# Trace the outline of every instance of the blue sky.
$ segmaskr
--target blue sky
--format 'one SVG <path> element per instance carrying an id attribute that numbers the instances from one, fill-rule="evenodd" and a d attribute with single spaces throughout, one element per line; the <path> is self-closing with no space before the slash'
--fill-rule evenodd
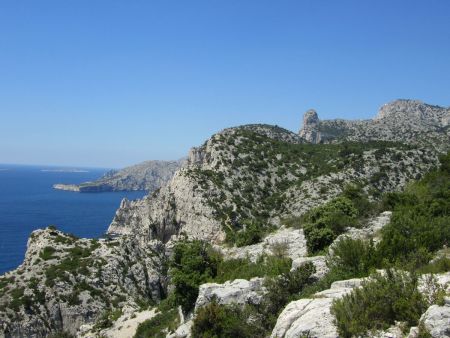
<path id="1" fill-rule="evenodd" d="M 184 156 L 191 146 L 199 145 L 212 134 L 226 127 L 248 123 L 264 123 L 277 124 L 294 131 L 298 130 L 303 112 L 314 107 L 322 118 L 370 118 L 382 104 L 397 98 L 413 98 L 444 106 L 450 106 L 450 1 L 391 0 L 387 1 L 257 0 L 154 1 L 122 0 L 34 1 L 0 0 L 0 163 L 24 163 L 111 167 L 120 167 L 149 159 L 174 159 Z"/>

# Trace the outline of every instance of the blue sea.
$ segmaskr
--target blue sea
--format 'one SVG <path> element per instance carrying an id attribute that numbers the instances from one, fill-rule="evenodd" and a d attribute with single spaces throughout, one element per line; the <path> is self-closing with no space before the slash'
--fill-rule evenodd
<path id="1" fill-rule="evenodd" d="M 51 225 L 55 225 L 60 230 L 71 233 L 79 237 L 97 238 L 103 235 L 113 218 L 122 198 L 135 199 L 143 197 L 146 193 L 144 191 L 130 192 L 80 193 L 56 190 L 52 188 L 52 184 L 59 183 L 74 184 L 97 179 L 109 169 L 75 168 L 80 171 L 71 171 L 71 168 L 32 166 L 4 165 L 0 164 L 0 274 L 13 269 L 22 263 L 24 256 L 29 235 L 33 230 Z"/>

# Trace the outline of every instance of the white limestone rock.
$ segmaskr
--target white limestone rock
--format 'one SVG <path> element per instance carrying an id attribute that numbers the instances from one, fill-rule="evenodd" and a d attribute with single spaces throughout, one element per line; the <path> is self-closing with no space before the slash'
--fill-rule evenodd
<path id="1" fill-rule="evenodd" d="M 287 257 L 291 258 L 293 260 L 307 255 L 307 251 L 306 240 L 302 229 L 297 229 L 282 227 L 280 229 L 266 236 L 262 242 L 253 245 L 242 247 L 237 247 L 227 248 L 216 246 L 224 255 L 225 259 L 242 259 L 249 258 L 252 262 L 256 262 L 259 257 L 264 254 L 271 255 L 275 254 L 279 249 Z"/>
<path id="2" fill-rule="evenodd" d="M 316 270 L 316 271 L 312 276 L 318 279 L 320 279 L 324 277 L 329 270 L 328 266 L 327 268 L 326 257 L 324 256 L 315 256 L 311 257 L 301 257 L 294 260 L 293 259 L 291 271 L 295 270 L 300 267 L 307 263 L 311 262 L 314 266 Z"/>
<path id="3" fill-rule="evenodd" d="M 450 304 L 443 305 L 445 306 L 434 305 L 428 308 L 426 312 L 422 316 L 420 320 L 424 325 L 424 326 L 429 332 L 433 338 L 438 338 L 450 337 Z"/>
<path id="4" fill-rule="evenodd" d="M 334 338 L 338 337 L 337 329 L 334 323 L 334 317 L 330 311 L 334 299 L 342 297 L 350 292 L 354 288 L 360 286 L 363 279 L 352 279 L 349 280 L 334 282 L 329 289 L 315 294 L 314 298 L 302 299 L 289 303 L 279 316 L 276 324 L 271 334 L 271 338 L 299 338 L 309 333 L 308 337 L 327 338 Z"/>
<path id="5" fill-rule="evenodd" d="M 254 278 L 250 280 L 239 279 L 232 281 L 228 281 L 222 284 L 210 283 L 202 284 L 199 289 L 199 294 L 195 306 L 195 311 L 211 302 L 214 298 L 218 304 L 236 304 L 240 305 L 249 304 L 259 304 L 263 297 L 265 290 L 263 286 L 264 278 Z"/>

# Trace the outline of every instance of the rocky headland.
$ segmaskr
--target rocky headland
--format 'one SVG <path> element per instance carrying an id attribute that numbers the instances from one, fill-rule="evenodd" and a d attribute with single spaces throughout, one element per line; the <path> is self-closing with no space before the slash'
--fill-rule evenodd
<path id="1" fill-rule="evenodd" d="M 99 189 L 108 182 L 110 189 L 136 190 L 143 187 L 152 192 L 138 201 L 123 200 L 108 230 L 109 238 L 100 240 L 81 239 L 65 234 L 52 227 L 31 233 L 23 265 L 0 277 L 0 337 L 40 337 L 66 335 L 81 337 L 201 337 L 203 332 L 219 325 L 221 312 L 234 320 L 244 320 L 237 327 L 252 333 L 240 336 L 265 337 L 339 337 L 343 326 L 337 321 L 337 301 L 353 294 L 353 290 L 364 290 L 366 284 L 390 274 L 389 255 L 400 255 L 391 247 L 401 246 L 401 234 L 412 230 L 426 212 L 412 222 L 396 208 L 396 204 L 418 205 L 420 201 L 398 192 L 413 189 L 415 195 L 433 199 L 430 222 L 442 231 L 439 236 L 424 228 L 422 238 L 431 238 L 429 252 L 419 251 L 426 261 L 414 257 L 402 262 L 404 270 L 412 262 L 423 269 L 435 267 L 440 252 L 446 260 L 447 250 L 442 240 L 450 230 L 445 210 L 445 188 L 448 184 L 447 167 L 438 160 L 450 149 L 449 126 L 450 109 L 408 100 L 398 100 L 383 106 L 375 119 L 366 121 L 320 120 L 314 111 L 307 111 L 301 131 L 296 133 L 274 126 L 256 124 L 225 129 L 215 134 L 202 145 L 191 150 L 185 162 L 155 163 L 141 167 L 139 176 L 130 174 L 137 168 L 109 174 L 93 185 Z M 432 337 L 450 337 L 449 272 L 441 269 L 432 283 L 425 279 L 431 274 L 423 272 L 414 287 L 418 290 L 414 297 L 423 300 L 413 322 L 406 316 L 366 334 L 373 337 L 418 337 L 425 332 Z M 348 258 L 355 270 L 337 259 L 347 243 L 362 253 Z M 409 227 L 397 233 L 394 226 L 401 217 Z M 409 271 L 393 280 L 409 281 Z M 215 313 L 214 321 L 201 327 L 211 313 Z M 195 296 L 187 302 L 179 294 L 190 295 L 193 290 Z M 372 255 L 369 261 L 357 261 L 366 254 Z M 385 250 L 381 260 L 375 254 L 376 250 Z M 431 195 L 428 183 L 440 192 Z M 201 275 L 197 274 L 207 262 L 207 267 Z M 194 248 L 201 248 L 198 260 Z M 425 178 L 425 183 L 410 184 Z M 294 292 L 294 285 L 304 285 Z M 74 191 L 83 185 L 69 187 Z M 185 293 L 176 293 L 183 286 Z M 435 290 L 431 296 L 426 289 Z"/>
<path id="2" fill-rule="evenodd" d="M 145 191 L 152 192 L 167 182 L 182 165 L 184 161 L 183 159 L 176 161 L 147 161 L 119 170 L 112 170 L 108 172 L 99 179 L 95 181 L 82 183 L 77 185 L 73 184 L 64 184 L 60 183 L 52 185 L 54 189 L 76 192 L 96 192 L 119 191 Z"/>

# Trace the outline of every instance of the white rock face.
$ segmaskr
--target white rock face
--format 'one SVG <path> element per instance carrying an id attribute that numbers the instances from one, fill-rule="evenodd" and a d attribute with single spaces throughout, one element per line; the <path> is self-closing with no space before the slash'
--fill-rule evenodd
<path id="1" fill-rule="evenodd" d="M 299 133 L 300 136 L 309 141 L 313 143 L 319 143 L 320 141 L 320 134 L 318 131 L 319 119 L 316 111 L 311 109 L 307 111 L 304 115 L 303 119 L 303 123 Z"/>
<path id="2" fill-rule="evenodd" d="M 316 299 L 302 299 L 288 304 L 279 317 L 271 336 L 273 338 L 287 338 L 300 337 L 309 333 L 310 337 L 317 337 L 332 338 L 337 337 L 337 330 L 333 323 L 334 318 L 330 312 L 330 308 L 333 300 L 330 298 L 320 298 Z"/>
<path id="3" fill-rule="evenodd" d="M 319 279 L 324 277 L 325 275 L 329 270 L 326 263 L 326 257 L 324 256 L 315 256 L 313 257 L 301 257 L 294 260 L 293 259 L 292 266 L 291 271 L 292 271 L 300 267 L 309 262 L 311 262 L 314 266 L 316 270 L 316 271 L 312 276 Z"/>
<path id="4" fill-rule="evenodd" d="M 334 299 L 338 299 L 350 293 L 353 289 L 361 286 L 363 282 L 368 279 L 353 279 L 334 282 L 329 289 L 314 294 L 314 298 L 306 299 L 302 299 L 289 303 L 279 316 L 276 324 L 271 336 L 271 338 L 298 338 L 309 333 L 309 337 L 315 337 L 338 338 L 337 328 L 333 322 L 334 318 L 330 311 Z M 426 328 L 431 332 L 433 337 L 450 337 L 450 299 L 447 297 L 445 306 L 439 306 L 435 305 L 431 306 L 421 319 L 425 324 Z M 385 331 L 376 333 L 373 337 L 384 337 L 400 338 L 403 337 L 397 325 Z M 450 273 L 445 273 L 436 275 L 436 282 L 448 292 L 450 289 Z M 424 288 L 426 282 L 426 278 L 421 278 L 420 283 L 419 290 L 427 291 Z M 414 334 L 417 330 L 411 330 L 411 338 L 416 337 Z"/>
<path id="5" fill-rule="evenodd" d="M 228 281 L 222 284 L 210 283 L 203 284 L 200 286 L 199 293 L 195 306 L 195 311 L 211 302 L 215 298 L 218 304 L 236 304 L 240 305 L 249 304 L 258 304 L 261 302 L 264 292 L 263 284 L 264 280 L 263 278 L 254 278 L 250 280 L 239 279 L 232 281 Z"/>
<path id="6" fill-rule="evenodd" d="M 363 279 L 352 279 L 350 280 L 340 281 L 333 283 L 329 289 L 315 294 L 313 299 L 302 299 L 289 303 L 279 316 L 271 335 L 272 338 L 297 338 L 307 334 L 311 337 L 315 337 L 334 338 L 338 337 L 337 329 L 333 322 L 334 318 L 330 311 L 333 300 L 342 297 L 350 292 L 354 288 L 360 286 Z"/>
<path id="7" fill-rule="evenodd" d="M 273 255 L 275 250 L 283 250 L 286 256 L 294 260 L 300 257 L 306 256 L 307 254 L 306 240 L 302 229 L 297 229 L 282 227 L 280 229 L 270 234 L 261 242 L 250 246 L 229 248 L 217 247 L 224 255 L 226 259 L 239 258 L 243 259 L 248 257 L 252 262 L 256 262 L 259 256 L 263 254 Z"/>
<path id="8" fill-rule="evenodd" d="M 389 223 L 392 215 L 392 211 L 385 211 L 378 216 L 370 220 L 364 227 L 360 228 L 348 228 L 346 232 L 338 236 L 331 246 L 330 249 L 331 253 L 334 245 L 344 238 L 361 239 L 373 239 L 376 244 L 380 241 L 380 233 L 381 229 Z"/>
<path id="9" fill-rule="evenodd" d="M 96 332 L 93 330 L 93 325 L 91 324 L 81 326 L 77 334 L 77 338 L 87 338 L 96 337 L 100 336 L 106 338 L 131 338 L 135 335 L 137 328 L 139 324 L 154 317 L 157 313 L 155 309 L 148 310 L 142 311 L 136 311 L 136 309 L 128 307 L 123 308 L 123 315 L 115 321 L 112 327 L 101 331 L 102 332 Z"/>
<path id="10" fill-rule="evenodd" d="M 433 338 L 437 338 L 450 337 L 450 299 L 445 306 L 432 305 L 422 316 L 421 321 L 429 332 Z"/>

